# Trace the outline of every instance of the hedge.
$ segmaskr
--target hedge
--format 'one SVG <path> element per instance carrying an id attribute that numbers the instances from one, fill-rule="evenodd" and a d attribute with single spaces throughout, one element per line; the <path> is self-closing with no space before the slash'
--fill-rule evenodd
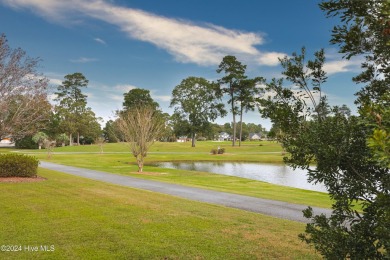
<path id="1" fill-rule="evenodd" d="M 22 139 L 18 140 L 15 141 L 15 148 L 20 149 L 38 149 L 38 144 L 33 141 L 31 136 L 27 136 Z"/>
<path id="2" fill-rule="evenodd" d="M 0 177 L 36 177 L 37 175 L 39 161 L 34 157 L 18 154 L 0 154 Z"/>

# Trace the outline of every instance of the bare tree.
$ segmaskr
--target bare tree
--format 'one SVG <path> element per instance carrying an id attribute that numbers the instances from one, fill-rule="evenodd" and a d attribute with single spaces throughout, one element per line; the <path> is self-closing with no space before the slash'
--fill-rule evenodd
<path id="1" fill-rule="evenodd" d="M 35 133 L 44 126 L 49 117 L 51 106 L 47 99 L 47 92 L 48 80 L 37 73 L 36 69 L 38 65 L 39 59 L 29 58 L 23 50 L 19 48 L 15 49 L 11 49 L 8 44 L 5 36 L 3 33 L 0 37 L 0 139 L 9 136 L 16 138 L 21 138 L 27 135 L 31 135 Z"/>
<path id="2" fill-rule="evenodd" d="M 44 140 L 43 145 L 47 152 L 47 159 L 51 159 L 52 157 L 54 147 L 55 149 L 56 144 L 56 140 L 51 140 L 48 138 Z"/>
<path id="3" fill-rule="evenodd" d="M 106 142 L 105 138 L 103 136 L 100 136 L 96 137 L 94 141 L 96 145 L 97 144 L 100 148 L 100 154 L 103 154 L 104 152 L 104 151 L 103 147 Z"/>
<path id="4" fill-rule="evenodd" d="M 155 110 L 155 108 L 148 106 L 143 106 L 137 107 L 119 113 L 118 126 L 119 131 L 126 140 L 130 148 L 133 155 L 136 159 L 138 167 L 138 172 L 143 172 L 144 160 L 149 149 L 156 139 L 158 139 L 164 130 L 165 124 L 160 112 Z"/>

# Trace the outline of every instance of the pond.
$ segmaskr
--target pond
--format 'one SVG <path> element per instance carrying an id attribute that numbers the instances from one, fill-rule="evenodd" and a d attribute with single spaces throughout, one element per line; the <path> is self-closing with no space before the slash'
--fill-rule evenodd
<path id="1" fill-rule="evenodd" d="M 324 186 L 319 184 L 315 185 L 307 182 L 307 172 L 303 170 L 299 169 L 294 170 L 288 166 L 271 164 L 251 163 L 223 162 L 159 162 L 152 165 L 155 166 L 165 168 L 179 169 L 214 173 L 245 178 L 255 180 L 266 182 L 274 184 L 309 190 L 324 192 L 327 192 Z"/>

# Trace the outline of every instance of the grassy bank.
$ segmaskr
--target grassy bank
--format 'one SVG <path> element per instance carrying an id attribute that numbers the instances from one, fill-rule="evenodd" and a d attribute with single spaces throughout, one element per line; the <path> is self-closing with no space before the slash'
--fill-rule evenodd
<path id="1" fill-rule="evenodd" d="M 58 163 L 124 175 L 130 176 L 204 188 L 240 194 L 257 197 L 284 201 L 292 203 L 322 207 L 330 207 L 331 203 L 327 194 L 318 192 L 297 189 L 241 178 L 203 172 L 169 169 L 147 166 L 144 167 L 145 174 L 136 174 L 137 168 L 127 146 L 123 144 L 108 144 L 104 146 L 104 153 L 100 155 L 98 146 L 89 146 L 67 147 L 56 148 L 54 156 L 50 161 Z M 240 162 L 245 161 L 266 163 L 264 162 L 282 163 L 281 146 L 274 142 L 252 142 L 244 143 L 242 147 L 231 147 L 230 142 L 198 142 L 197 147 L 192 148 L 189 143 L 157 143 L 152 147 L 151 151 L 146 159 L 147 163 L 158 161 L 235 161 Z M 210 155 L 210 150 L 219 146 L 226 149 L 227 153 L 222 155 Z M 34 155 L 41 159 L 46 160 L 46 155 L 44 151 L 39 151 Z"/>
<path id="2" fill-rule="evenodd" d="M 0 205 L 2 209 L 0 212 L 1 226 L 0 239 L 2 245 L 22 245 L 22 252 L 0 252 L 0 258 L 5 259 L 165 259 L 314 259 L 319 258 L 311 249 L 297 239 L 297 235 L 305 229 L 303 224 L 238 210 L 181 199 L 170 196 L 107 184 L 41 169 L 38 175 L 46 177 L 46 181 L 34 183 L 1 183 Z M 27 245 L 34 246 L 46 245 L 55 247 L 53 252 L 30 252 L 23 249 Z"/>

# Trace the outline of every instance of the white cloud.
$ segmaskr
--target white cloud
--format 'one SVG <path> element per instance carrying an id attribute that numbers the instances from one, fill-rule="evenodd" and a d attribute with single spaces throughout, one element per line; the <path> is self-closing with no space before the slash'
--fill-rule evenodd
<path id="1" fill-rule="evenodd" d="M 106 45 L 106 42 L 100 38 L 94 38 L 95 41 L 101 44 Z"/>
<path id="2" fill-rule="evenodd" d="M 94 93 L 90 92 L 84 92 L 84 94 L 88 97 L 86 98 L 91 99 L 96 98 L 96 95 Z"/>
<path id="3" fill-rule="evenodd" d="M 325 51 L 326 57 L 326 61 L 323 68 L 327 73 L 329 75 L 346 72 L 356 72 L 360 71 L 360 67 L 362 62 L 364 61 L 364 57 L 352 57 L 352 58 L 348 60 L 343 58 L 342 54 L 339 53 L 337 49 L 331 48 L 326 50 Z"/>
<path id="4" fill-rule="evenodd" d="M 293 85 L 289 85 L 291 86 L 284 86 L 287 88 L 291 90 L 293 95 L 296 97 L 299 97 L 304 99 L 307 100 L 307 104 L 308 106 L 312 106 L 313 105 L 311 101 L 310 102 L 309 94 L 304 91 L 297 86 Z M 318 104 L 320 100 L 320 97 L 326 96 L 330 96 L 328 94 L 323 91 L 321 93 L 317 91 L 310 91 L 310 93 L 314 99 L 314 101 Z M 264 95 L 262 96 L 265 98 L 270 98 L 272 99 L 277 96 L 275 91 L 265 91 Z M 264 85 L 259 86 L 265 90 L 266 86 Z"/>
<path id="5" fill-rule="evenodd" d="M 133 85 L 127 84 L 119 84 L 113 87 L 113 89 L 117 91 L 119 91 L 125 93 L 126 93 L 133 89 L 137 88 L 139 88 Z"/>
<path id="6" fill-rule="evenodd" d="M 62 84 L 62 80 L 54 78 L 49 78 L 49 83 L 53 85 L 61 85 Z"/>
<path id="7" fill-rule="evenodd" d="M 270 52 L 268 53 L 260 54 L 258 60 L 259 63 L 265 65 L 271 66 L 275 66 L 279 64 L 279 58 L 282 58 L 287 55 L 286 54 L 277 52 Z"/>
<path id="8" fill-rule="evenodd" d="M 95 62 L 99 60 L 95 58 L 79 57 L 81 58 L 75 59 L 74 59 L 69 60 L 73 63 L 82 63 Z"/>
<path id="9" fill-rule="evenodd" d="M 327 62 L 325 63 L 323 68 L 327 73 L 329 75 L 342 72 L 346 72 L 350 69 L 348 69 L 349 61 L 345 60 L 335 60 L 337 61 L 333 61 Z"/>
<path id="10" fill-rule="evenodd" d="M 0 0 L 3 3 L 13 8 L 26 8 L 31 9 L 37 14 L 52 20 L 66 24 L 78 16 L 88 16 L 117 26 L 131 38 L 151 43 L 158 47 L 163 49 L 170 53 L 178 62 L 193 63 L 201 65 L 215 65 L 219 63 L 224 55 L 235 55 L 240 59 L 248 56 L 261 65 L 274 66 L 278 64 L 276 56 L 285 56 L 281 53 L 267 52 L 260 52 L 255 46 L 264 43 L 263 37 L 257 33 L 228 29 L 223 27 L 210 24 L 195 24 L 189 21 L 165 17 L 146 12 L 141 10 L 133 9 L 115 5 L 111 2 L 96 0 L 71 0 L 67 1 L 51 0 Z M 88 58 L 74 61 L 77 62 L 89 62 Z"/>
<path id="11" fill-rule="evenodd" d="M 346 60 L 340 60 L 342 59 L 325 62 L 324 66 L 324 70 L 330 75 L 343 72 L 356 72 L 360 71 L 360 66 L 362 62 L 362 58 L 354 58 L 356 59 Z"/>
<path id="12" fill-rule="evenodd" d="M 123 102 L 124 100 L 124 96 L 122 95 L 109 94 L 107 97 L 109 97 L 107 98 L 114 101 L 118 101 Z"/>
<path id="13" fill-rule="evenodd" d="M 170 102 L 171 98 L 171 96 L 167 95 L 152 95 L 152 98 L 159 101 L 166 102 Z"/>
<path id="14" fill-rule="evenodd" d="M 203 65 L 215 64 L 219 62 L 223 56 L 228 53 L 237 54 L 247 54 L 256 55 L 259 51 L 253 46 L 262 43 L 262 39 L 259 35 L 252 33 L 247 33 L 234 30 L 230 30 L 220 27 L 212 25 L 206 25 L 200 26 L 187 21 L 169 18 L 164 17 L 138 10 L 115 6 L 101 2 L 86 6 L 86 13 L 90 16 L 116 25 L 130 37 L 147 42 L 151 43 L 167 51 L 173 55 L 177 61 L 184 62 L 192 62 Z"/>

